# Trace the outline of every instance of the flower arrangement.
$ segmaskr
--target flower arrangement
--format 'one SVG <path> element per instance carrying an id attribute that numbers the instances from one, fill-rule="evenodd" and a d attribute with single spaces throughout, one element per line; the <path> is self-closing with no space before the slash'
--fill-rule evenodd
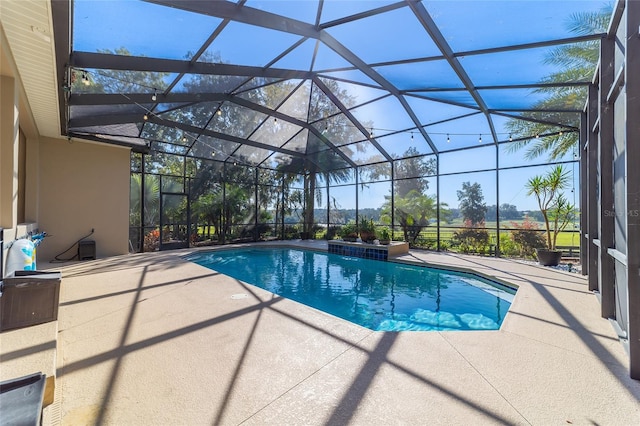
<path id="1" fill-rule="evenodd" d="M 144 251 L 147 252 L 152 251 L 156 251 L 159 249 L 160 233 L 159 229 L 154 229 L 146 234 L 144 238 Z"/>

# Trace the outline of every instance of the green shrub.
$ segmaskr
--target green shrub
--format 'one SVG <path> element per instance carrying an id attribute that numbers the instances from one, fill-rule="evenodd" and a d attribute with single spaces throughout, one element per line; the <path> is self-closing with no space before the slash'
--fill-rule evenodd
<path id="1" fill-rule="evenodd" d="M 465 223 L 465 227 L 453 233 L 452 244 L 456 247 L 463 253 L 469 253 L 473 252 L 485 255 L 489 246 L 489 233 L 484 227 L 484 223 L 479 224 L 482 228 L 474 227 L 468 219 Z"/>
<path id="2" fill-rule="evenodd" d="M 351 221 L 341 227 L 339 231 L 339 235 L 344 239 L 345 238 L 357 238 L 358 236 L 358 227 L 357 227 L 355 222 Z"/>
<path id="3" fill-rule="evenodd" d="M 326 231 L 324 227 L 318 224 L 314 224 L 311 228 L 311 233 L 310 231 L 309 239 L 322 239 L 326 236 Z"/>
<path id="4" fill-rule="evenodd" d="M 338 226 L 329 226 L 327 230 L 326 235 L 325 235 L 327 240 L 330 240 L 335 239 L 336 236 L 339 235 L 340 227 Z"/>
<path id="5" fill-rule="evenodd" d="M 285 225 L 284 230 L 284 239 L 295 239 L 299 238 L 300 234 L 301 227 L 298 225 Z"/>
<path id="6" fill-rule="evenodd" d="M 390 241 L 391 239 L 391 233 L 388 228 L 384 227 L 382 228 L 381 228 L 378 234 L 380 241 Z"/>
<path id="7" fill-rule="evenodd" d="M 519 255 L 524 258 L 536 258 L 535 255 L 536 249 L 546 247 L 546 243 L 543 235 L 540 231 L 537 224 L 529 219 L 528 216 L 522 221 L 522 225 L 515 222 L 511 222 L 511 226 L 516 229 L 511 232 L 511 237 L 514 242 L 519 248 Z"/>
<path id="8" fill-rule="evenodd" d="M 365 216 L 361 216 L 359 222 L 358 230 L 362 240 L 367 242 L 371 242 L 377 238 L 376 233 L 376 229 L 375 224 L 373 219 Z"/>
<path id="9" fill-rule="evenodd" d="M 507 234 L 503 232 L 500 236 L 500 255 L 510 257 L 515 257 L 520 254 L 520 250 L 518 246 L 513 239 L 511 233 Z"/>

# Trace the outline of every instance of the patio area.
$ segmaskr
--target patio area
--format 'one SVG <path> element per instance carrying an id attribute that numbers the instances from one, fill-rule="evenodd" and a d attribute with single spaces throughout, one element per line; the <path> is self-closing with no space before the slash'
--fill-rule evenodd
<path id="1" fill-rule="evenodd" d="M 403 260 L 470 269 L 518 285 L 518 294 L 499 332 L 375 332 L 222 275 L 180 258 L 191 250 L 130 255 L 62 265 L 47 265 L 63 272 L 57 328 L 44 324 L 41 342 L 31 341 L 32 352 L 47 353 L 57 360 L 56 400 L 45 411 L 46 424 L 192 424 L 330 424 L 582 424 L 625 425 L 640 424 L 640 383 L 629 378 L 627 354 L 608 321 L 599 317 L 599 303 L 584 277 L 509 260 L 412 250 Z M 3 369 L 8 358 L 26 361 L 25 350 L 8 344 L 25 332 L 20 330 L 3 334 Z M 326 250 L 326 240 L 286 243 Z M 46 345 L 57 331 L 57 353 Z M 247 298 L 231 297 L 243 293 Z"/>

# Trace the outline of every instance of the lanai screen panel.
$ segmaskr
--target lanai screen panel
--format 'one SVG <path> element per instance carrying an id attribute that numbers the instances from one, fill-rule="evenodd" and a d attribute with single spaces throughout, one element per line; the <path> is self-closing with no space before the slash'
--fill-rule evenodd
<path id="1" fill-rule="evenodd" d="M 324 167 L 350 167 L 423 153 L 432 154 L 504 142 L 528 123 L 535 122 L 552 133 L 575 133 L 591 75 L 562 75 L 561 65 L 552 60 L 558 49 L 596 45 L 601 35 L 596 30 L 577 32 L 567 24 L 572 14 L 598 12 L 603 5 L 597 1 L 515 1 L 397 1 L 235 1 L 189 2 L 173 0 L 95 2 L 78 0 L 72 2 L 71 50 L 61 94 L 66 100 L 67 111 L 63 111 L 63 133 L 163 151 L 171 148 L 195 157 L 208 154 L 200 137 L 232 146 L 221 151 L 257 152 L 251 158 L 262 167 L 278 167 L 277 158 L 301 158 L 300 165 L 322 155 Z M 574 92 L 574 101 L 570 105 L 554 102 L 555 94 Z M 327 161 L 326 149 L 338 160 Z M 183 134 L 189 134 L 189 144 L 183 142 Z"/>

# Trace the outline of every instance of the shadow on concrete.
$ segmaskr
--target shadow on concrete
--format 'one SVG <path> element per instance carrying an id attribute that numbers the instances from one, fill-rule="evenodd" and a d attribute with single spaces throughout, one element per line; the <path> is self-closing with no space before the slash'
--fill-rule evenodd
<path id="1" fill-rule="evenodd" d="M 388 355 L 398 336 L 397 332 L 381 333 L 381 338 L 374 349 L 370 350 L 361 345 L 315 325 L 278 307 L 277 303 L 285 299 L 276 295 L 264 302 L 246 283 L 238 282 L 257 302 L 253 305 L 134 343 L 126 344 L 138 304 L 143 300 L 143 292 L 148 289 L 183 284 L 182 280 L 169 281 L 145 287 L 144 283 L 150 269 L 157 269 L 156 260 L 160 262 L 160 267 L 171 267 L 167 256 L 159 259 L 136 260 L 122 267 L 117 265 L 111 267 L 105 264 L 97 273 L 133 268 L 142 270 L 136 289 L 101 295 L 64 303 L 63 305 L 74 305 L 123 294 L 135 294 L 130 306 L 128 317 L 117 348 L 91 356 L 58 369 L 58 376 L 62 377 L 103 362 L 115 360 L 108 383 L 103 392 L 101 405 L 96 424 L 104 423 L 110 398 L 118 384 L 118 379 L 124 356 L 128 354 L 191 333 L 252 313 L 258 313 L 226 387 L 223 400 L 217 405 L 213 425 L 223 424 L 237 383 L 242 374 L 244 364 L 256 335 L 263 312 L 266 308 L 347 345 L 349 349 L 363 352 L 367 358 L 360 371 L 354 372 L 353 380 L 328 419 L 327 424 L 347 424 L 352 420 L 360 403 L 383 366 L 389 366 L 432 389 L 468 406 L 481 417 L 496 423 L 508 424 L 512 421 L 494 413 L 488 408 L 467 399 L 457 390 L 434 382 L 418 372 L 390 360 Z M 611 370 L 614 376 L 626 367 L 616 362 L 614 356 L 608 356 L 606 363 L 601 357 L 609 351 L 596 337 L 606 337 L 595 335 L 591 332 L 549 292 L 545 285 L 485 264 L 475 263 L 482 270 L 492 269 L 511 276 L 517 281 L 526 281 L 554 307 L 567 325 L 552 323 L 573 330 L 607 368 Z M 630 380 L 618 379 L 627 391 L 640 399 L 640 387 L 630 385 Z M 219 274 L 215 273 L 188 277 L 184 282 L 207 278 Z M 466 258 L 461 259 L 472 268 L 476 261 Z M 92 275 L 91 270 L 83 270 L 81 274 Z M 310 375 L 295 384 L 296 386 L 308 379 Z M 252 416 L 261 411 L 264 407 L 254 412 Z M 421 264 L 427 262 L 418 258 Z"/>
<path id="2" fill-rule="evenodd" d="M 567 309 L 561 301 L 551 293 L 548 287 L 555 287 L 525 278 L 526 274 L 516 274 L 484 264 L 469 258 L 462 258 L 458 256 L 463 261 L 474 265 L 480 268 L 493 270 L 505 275 L 511 276 L 515 280 L 525 281 L 532 286 L 557 313 L 566 323 L 564 327 L 573 331 L 601 363 L 602 365 L 606 367 L 617 380 L 627 391 L 631 395 L 640 401 L 640 382 L 634 380 L 629 377 L 621 377 L 619 371 L 629 371 L 627 366 L 621 364 L 605 345 L 604 345 L 597 339 L 598 335 L 587 329 L 581 321 Z M 515 314 L 511 311 L 508 315 Z M 558 324 L 552 323 L 557 326 Z"/>

